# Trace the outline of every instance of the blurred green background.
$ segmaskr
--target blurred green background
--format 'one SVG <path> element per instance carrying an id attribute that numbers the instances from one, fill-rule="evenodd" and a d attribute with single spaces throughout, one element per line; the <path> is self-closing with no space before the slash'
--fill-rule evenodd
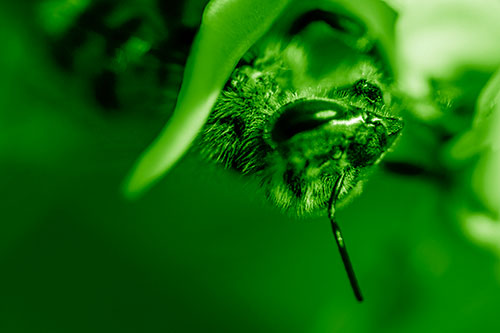
<path id="1" fill-rule="evenodd" d="M 62 74 L 52 62 L 28 2 L 0 5 L 0 208 L 0 332 L 321 332 L 498 332 L 500 328 L 500 268 L 496 255 L 472 243 L 445 210 L 446 198 L 452 196 L 451 190 L 422 178 L 399 176 L 378 170 L 367 184 L 364 193 L 338 215 L 366 301 L 358 305 L 352 294 L 327 219 L 295 220 L 281 214 L 264 202 L 257 185 L 206 164 L 192 154 L 188 155 L 145 197 L 135 202 L 124 201 L 119 192 L 120 182 L 140 152 L 159 132 L 166 119 L 160 115 L 130 113 L 107 114 L 97 111 L 77 79 Z"/>

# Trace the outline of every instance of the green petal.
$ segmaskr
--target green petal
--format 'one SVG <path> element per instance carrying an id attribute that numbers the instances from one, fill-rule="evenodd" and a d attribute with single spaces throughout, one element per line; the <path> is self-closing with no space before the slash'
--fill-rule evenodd
<path id="1" fill-rule="evenodd" d="M 136 197 L 153 184 L 174 165 L 177 160 L 185 153 L 204 124 L 222 88 L 239 60 L 244 54 L 260 37 L 266 33 L 281 13 L 293 0 L 212 0 L 205 10 L 201 26 L 188 59 L 179 98 L 173 115 L 159 136 L 142 155 L 131 172 L 124 185 L 124 193 L 129 197 Z M 394 12 L 385 4 L 376 0 L 360 0 L 355 5 L 346 0 L 323 0 L 306 2 L 295 0 L 293 8 L 306 10 L 312 7 L 335 10 L 342 6 L 365 21 L 373 36 L 380 41 L 390 63 L 392 63 L 392 52 Z"/>
<path id="2" fill-rule="evenodd" d="M 174 113 L 159 136 L 143 154 L 136 163 L 124 185 L 124 194 L 129 197 L 136 197 L 158 180 L 186 151 L 205 122 L 214 104 L 219 93 L 238 61 L 243 55 L 270 27 L 290 0 L 213 0 L 208 5 L 205 10 L 199 32 L 193 44 L 191 52 L 187 62 L 179 97 Z"/>

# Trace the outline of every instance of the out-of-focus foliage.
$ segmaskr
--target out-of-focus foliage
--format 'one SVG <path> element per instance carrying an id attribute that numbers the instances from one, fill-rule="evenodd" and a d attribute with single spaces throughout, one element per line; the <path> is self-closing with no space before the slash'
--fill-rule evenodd
<path id="1" fill-rule="evenodd" d="M 435 1 L 429 0 L 417 1 L 407 0 L 399 1 L 388 1 L 393 4 L 399 12 L 397 48 L 400 56 L 400 69 L 404 78 L 405 88 L 415 95 L 426 93 L 432 88 L 426 85 L 429 78 L 454 79 L 465 71 L 472 70 L 490 72 L 498 67 L 500 56 L 500 47 L 494 42 L 500 38 L 500 23 L 496 14 L 500 9 L 500 3 L 495 0 L 482 0 L 478 1 L 466 0 L 451 1 L 447 0 Z"/>
<path id="2" fill-rule="evenodd" d="M 159 185 L 138 202 L 126 202 L 119 194 L 119 184 L 139 152 L 154 138 L 165 122 L 164 114 L 104 113 L 92 100 L 81 79 L 62 73 L 54 64 L 39 26 L 37 1 L 0 3 L 0 171 L 1 201 L 0 222 L 0 332 L 280 332 L 497 332 L 500 326 L 497 314 L 500 304 L 500 267 L 497 254 L 500 237 L 493 204 L 484 204 L 496 194 L 497 140 L 490 136 L 481 137 L 481 150 L 470 150 L 483 130 L 481 119 L 475 120 L 473 130 L 440 150 L 440 165 L 447 166 L 446 172 L 456 183 L 452 186 L 432 178 L 400 176 L 380 170 L 369 181 L 362 196 L 338 214 L 367 301 L 358 305 L 352 295 L 326 219 L 295 221 L 283 216 L 257 197 L 257 185 L 206 165 L 190 154 Z M 436 59 L 421 53 L 420 62 L 446 61 L 448 70 L 429 77 L 449 92 L 473 92 L 462 100 L 472 124 L 474 114 L 486 116 L 490 133 L 498 133 L 498 103 L 488 112 L 480 106 L 489 101 L 481 99 L 473 113 L 479 93 L 498 101 L 498 77 L 489 79 L 494 70 L 492 64 L 472 85 L 466 80 L 447 75 L 465 64 L 454 60 L 464 51 L 474 60 L 472 46 Z M 455 2 L 442 2 L 442 18 L 448 32 L 465 25 L 481 31 L 495 11 L 487 9 L 490 2 L 474 2 L 474 9 L 464 11 L 473 15 L 478 7 L 487 12 L 467 21 L 456 12 Z M 421 29 L 440 35 L 441 24 L 429 29 L 426 12 L 417 5 L 401 15 L 402 25 L 415 19 L 414 35 Z M 424 156 L 423 147 L 435 143 L 415 140 L 402 145 L 407 155 Z M 422 37 L 422 51 L 445 43 Z M 427 138 L 427 129 L 409 124 L 409 132 Z M 478 48 L 478 65 L 491 52 Z M 417 95 L 415 103 L 425 105 L 427 94 Z M 438 123 L 448 117 L 419 117 Z M 192 0 L 193 13 L 199 13 L 200 6 Z M 465 208 L 463 221 L 455 219 Z M 484 71 L 483 67 L 469 67 L 473 71 Z"/>
<path id="3" fill-rule="evenodd" d="M 500 152 L 498 148 L 500 123 L 500 75 L 498 71 L 500 64 L 500 22 L 497 14 L 500 10 L 500 2 L 493 0 L 472 1 L 468 0 L 452 1 L 444 0 L 440 1 L 390 1 L 399 11 L 400 15 L 397 27 L 397 42 L 401 87 L 417 100 L 413 113 L 423 121 L 454 129 L 454 137 L 443 149 L 441 159 L 451 173 L 461 170 L 460 177 L 463 183 L 458 190 L 463 198 L 454 207 L 464 227 L 464 232 L 481 244 L 486 244 L 497 252 L 500 241 L 498 237 L 500 205 Z M 436 105 L 435 100 L 443 100 L 445 105 Z"/>

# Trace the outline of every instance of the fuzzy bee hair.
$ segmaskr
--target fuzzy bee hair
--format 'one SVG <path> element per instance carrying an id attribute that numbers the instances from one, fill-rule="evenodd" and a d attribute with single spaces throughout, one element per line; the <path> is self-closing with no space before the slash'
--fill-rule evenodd
<path id="1" fill-rule="evenodd" d="M 308 70 L 310 57 L 305 46 L 294 38 L 288 43 L 273 39 L 249 52 L 240 65 L 231 75 L 197 141 L 197 147 L 205 158 L 215 161 L 225 167 L 258 179 L 264 189 L 266 196 L 273 204 L 289 214 L 301 216 L 322 213 L 330 198 L 332 189 L 339 173 L 345 172 L 345 181 L 340 193 L 341 203 L 344 204 L 361 191 L 362 184 L 372 170 L 369 166 L 357 167 L 344 157 L 336 138 L 322 131 L 309 131 L 296 140 L 288 153 L 283 153 L 270 138 L 272 129 L 283 107 L 298 100 L 333 100 L 344 105 L 354 106 L 372 111 L 381 115 L 395 117 L 398 111 L 393 110 L 395 98 L 390 77 L 374 57 L 358 54 L 356 59 L 342 60 L 326 67 L 326 72 L 319 75 Z M 371 88 L 367 90 L 360 89 L 363 84 Z M 359 131 L 357 140 L 365 134 Z"/>
<path id="2" fill-rule="evenodd" d="M 194 147 L 204 158 L 259 181 L 267 198 L 287 214 L 301 216 L 324 212 L 336 181 L 342 173 L 344 180 L 339 199 L 339 206 L 360 192 L 363 181 L 389 148 L 385 136 L 400 129 L 388 128 L 400 125 L 386 123 L 377 128 L 384 134 L 377 133 L 374 126 L 357 128 L 347 137 L 345 132 L 326 129 L 324 124 L 313 130 L 301 131 L 282 144 L 273 139 L 273 132 L 285 110 L 298 101 L 310 103 L 328 101 L 347 111 L 344 117 L 353 117 L 357 109 L 367 118 L 368 112 L 387 119 L 397 117 L 397 95 L 394 91 L 388 66 L 377 52 L 376 41 L 366 37 L 364 23 L 340 13 L 309 10 L 293 24 L 287 33 L 270 33 L 261 38 L 241 59 L 218 96 L 206 123 L 201 129 Z M 170 110 L 177 97 L 184 63 L 196 28 L 183 26 L 178 16 L 183 6 L 154 1 L 138 6 L 139 2 L 107 0 L 102 2 L 91 1 L 64 33 L 55 34 L 52 38 L 54 57 L 62 67 L 90 80 L 96 101 L 106 110 L 135 109 L 143 113 L 151 113 L 157 110 Z M 81 63 L 92 64 L 92 69 L 78 67 Z M 89 56 L 86 49 L 94 50 Z"/>

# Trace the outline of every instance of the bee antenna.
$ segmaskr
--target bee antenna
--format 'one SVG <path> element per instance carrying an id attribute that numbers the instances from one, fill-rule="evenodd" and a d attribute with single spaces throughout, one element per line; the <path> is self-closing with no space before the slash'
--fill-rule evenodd
<path id="1" fill-rule="evenodd" d="M 356 298 L 359 302 L 363 302 L 363 297 L 352 266 L 341 230 L 338 224 L 335 219 L 335 210 L 336 202 L 338 198 L 343 184 L 344 178 L 344 172 L 338 178 L 335 183 L 331 197 L 329 201 L 328 208 L 328 216 L 330 220 L 334 237 L 336 241 L 344 266 L 350 282 L 352 288 Z"/>

